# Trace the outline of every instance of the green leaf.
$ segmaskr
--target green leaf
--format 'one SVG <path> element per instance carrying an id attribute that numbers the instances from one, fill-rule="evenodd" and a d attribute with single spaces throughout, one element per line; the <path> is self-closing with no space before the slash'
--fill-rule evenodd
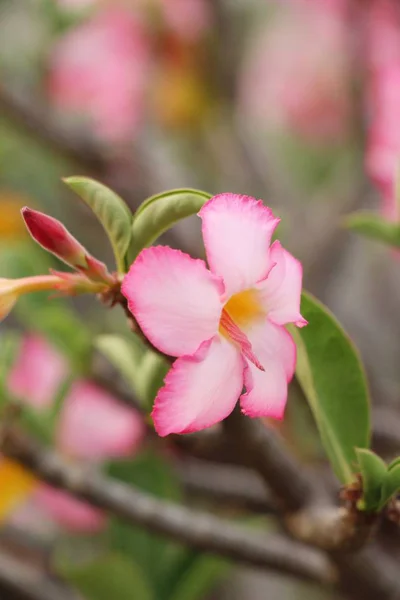
<path id="1" fill-rule="evenodd" d="M 394 468 L 400 465 L 400 457 L 398 457 L 392 461 L 388 466 L 388 469 L 389 471 Z"/>
<path id="2" fill-rule="evenodd" d="M 150 410 L 156 394 L 161 385 L 169 367 L 168 363 L 163 357 L 149 349 L 135 336 L 131 336 L 129 340 L 117 335 L 101 335 L 95 339 L 95 345 L 108 359 L 120 373 L 130 387 L 146 411 Z"/>
<path id="3" fill-rule="evenodd" d="M 363 482 L 363 489 L 362 510 L 371 511 L 377 509 L 380 503 L 382 488 L 387 472 L 387 467 L 383 460 L 373 452 L 369 450 L 357 448 L 356 452 Z"/>
<path id="4" fill-rule="evenodd" d="M 216 557 L 199 554 L 197 554 L 190 567 L 182 573 L 171 596 L 171 600 L 203 600 L 212 590 L 220 579 L 225 575 L 229 568 L 229 564 L 225 561 Z"/>
<path id="5" fill-rule="evenodd" d="M 345 221 L 345 224 L 347 228 L 368 238 L 396 247 L 400 247 L 400 224 L 395 222 L 391 222 L 377 214 L 370 211 L 359 211 L 348 216 Z"/>
<path id="6" fill-rule="evenodd" d="M 296 375 L 313 413 L 323 444 L 337 477 L 344 483 L 351 483 L 356 467 L 356 459 L 355 448 L 368 448 L 370 437 L 370 411 L 369 398 L 365 376 L 358 353 L 351 341 L 333 315 L 324 306 L 308 293 L 302 293 L 301 313 L 309 324 L 301 329 L 289 327 L 297 346 L 298 353 Z"/>
<path id="7" fill-rule="evenodd" d="M 143 202 L 136 212 L 133 218 L 132 229 L 132 239 L 129 250 L 129 261 L 132 262 L 143 248 L 152 244 L 160 235 L 171 227 L 180 220 L 184 218 L 197 213 L 206 201 L 213 196 L 205 192 L 193 189 L 175 189 L 152 196 Z"/>
<path id="8" fill-rule="evenodd" d="M 393 495 L 400 490 L 400 464 L 398 464 L 392 468 L 388 470 L 383 483 L 381 495 L 379 508 L 383 508 Z"/>
<path id="9" fill-rule="evenodd" d="M 55 567 L 57 571 L 84 596 L 85 600 L 154 600 L 150 587 L 140 567 L 130 559 L 117 553 L 113 553 L 96 559 L 91 562 L 81 565 L 75 565 L 59 560 Z"/>
<path id="10" fill-rule="evenodd" d="M 65 183 L 80 196 L 83 201 L 91 208 L 103 226 L 108 236 L 112 246 L 117 266 L 119 273 L 124 273 L 126 269 L 125 258 L 131 239 L 131 229 L 132 215 L 130 210 L 123 200 L 114 192 L 102 184 L 92 179 L 85 177 L 71 177 L 63 179 Z"/>

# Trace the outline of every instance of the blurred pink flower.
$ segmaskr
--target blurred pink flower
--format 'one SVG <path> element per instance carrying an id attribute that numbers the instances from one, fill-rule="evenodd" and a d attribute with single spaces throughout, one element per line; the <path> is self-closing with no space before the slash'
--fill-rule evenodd
<path id="1" fill-rule="evenodd" d="M 296 361 L 296 346 L 285 325 L 292 322 L 301 327 L 307 324 L 300 313 L 300 298 L 302 282 L 302 265 L 276 241 L 270 246 L 271 238 L 279 221 L 268 208 L 254 198 L 227 193 L 215 196 L 204 205 L 199 214 L 202 220 L 204 242 L 210 271 L 202 260 L 195 260 L 185 253 L 166 247 L 153 247 L 142 250 L 123 281 L 122 291 L 128 301 L 128 306 L 152 344 L 168 355 L 177 357 L 156 399 L 152 415 L 157 432 L 163 437 L 171 433 L 187 433 L 204 429 L 226 418 L 233 410 L 239 398 L 242 411 L 251 417 L 269 416 L 281 420 L 286 404 L 288 383 L 293 377 Z"/>
<path id="2" fill-rule="evenodd" d="M 324 4 L 298 0 L 286 4 L 265 28 L 254 44 L 244 65 L 240 86 L 241 106 L 245 115 L 259 124 L 264 124 L 271 129 L 285 129 L 311 141 L 328 143 L 342 140 L 348 130 L 351 109 L 349 92 L 347 42 L 347 22 L 342 2 L 329 2 L 329 11 Z"/>
<path id="3" fill-rule="evenodd" d="M 95 463 L 112 458 L 124 457 L 135 453 L 144 437 L 145 427 L 143 421 L 135 411 L 121 404 L 111 395 L 89 381 L 80 380 L 73 383 L 64 401 L 56 434 L 56 444 L 61 452 L 70 458 Z M 66 360 L 42 337 L 30 335 L 22 343 L 20 353 L 12 369 L 8 383 L 11 391 L 25 402 L 42 409 L 50 407 L 59 389 L 69 372 Z M 72 530 L 93 531 L 104 524 L 104 517 L 101 512 L 73 498 L 64 492 L 56 490 L 41 483 L 35 490 L 32 500 L 42 506 L 58 524 Z"/>
<path id="4" fill-rule="evenodd" d="M 383 199 L 382 212 L 389 220 L 399 220 L 400 215 L 395 196 L 394 184 L 395 172 L 400 163 L 400 7 L 390 0 L 379 0 L 370 3 L 369 10 L 366 14 L 366 40 L 365 38 L 367 69 L 367 95 L 366 100 L 369 119 L 366 160 L 366 169 L 373 182 L 381 193 Z"/>
<path id="5" fill-rule="evenodd" d="M 50 407 L 62 384 L 67 378 L 69 371 L 69 366 L 65 358 L 53 349 L 44 338 L 33 334 L 27 336 L 23 339 L 18 357 L 11 370 L 8 381 L 8 386 L 11 393 L 17 397 L 28 402 L 36 408 L 41 409 Z"/>
<path id="6" fill-rule="evenodd" d="M 102 529 L 106 523 L 106 515 L 101 511 L 92 507 L 86 503 L 77 499 L 65 492 L 51 487 L 46 484 L 40 484 L 33 493 L 32 502 L 36 504 L 60 526 L 71 532 L 80 532 L 93 533 Z"/>
<path id="7" fill-rule="evenodd" d="M 143 116 L 145 88 L 149 65 L 149 46 L 146 33 L 141 22 L 133 13 L 120 6 L 113 5 L 102 8 L 95 12 L 89 20 L 78 26 L 61 38 L 52 51 L 49 82 L 49 93 L 52 100 L 58 108 L 80 114 L 89 118 L 97 135 L 109 142 L 123 142 L 130 139 L 140 124 Z"/>
<path id="8" fill-rule="evenodd" d="M 166 25 L 181 38 L 190 41 L 196 41 L 202 37 L 212 25 L 212 13 L 209 5 L 206 0 L 159 0 L 162 11 L 162 15 Z"/>
<path id="9" fill-rule="evenodd" d="M 65 400 L 61 415 L 57 439 L 58 446 L 62 452 L 72 457 L 93 461 L 100 461 L 110 458 L 129 456 L 137 450 L 144 436 L 144 427 L 143 423 L 134 410 L 117 402 L 112 395 L 90 382 L 82 380 L 74 382 Z"/>

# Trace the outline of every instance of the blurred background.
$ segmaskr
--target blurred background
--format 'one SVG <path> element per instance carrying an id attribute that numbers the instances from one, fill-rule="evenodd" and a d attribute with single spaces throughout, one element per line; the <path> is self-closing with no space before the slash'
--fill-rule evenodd
<path id="1" fill-rule="evenodd" d="M 19 277 L 42 273 L 60 265 L 31 241 L 20 217 L 20 207 L 27 205 L 60 219 L 91 252 L 111 266 L 111 251 L 101 228 L 85 206 L 60 181 L 64 175 L 89 175 L 114 188 L 134 210 L 147 196 L 173 187 L 194 187 L 213 193 L 228 191 L 260 197 L 282 218 L 279 235 L 289 250 L 303 262 L 305 286 L 332 309 L 360 348 L 372 388 L 373 402 L 384 427 L 398 427 L 381 417 L 387 407 L 398 408 L 400 335 L 399 302 L 400 295 L 399 258 L 395 252 L 350 233 L 343 226 L 344 216 L 357 209 L 370 208 L 390 220 L 398 220 L 393 174 L 400 148 L 400 9 L 396 0 L 0 0 L 0 277 Z M 157 494 L 202 504 L 189 481 L 200 476 L 197 463 L 171 468 L 169 457 L 156 455 L 146 442 L 146 423 L 92 379 L 100 358 L 93 351 L 93 338 L 110 333 L 127 333 L 123 312 L 105 310 L 91 300 L 45 302 L 45 297 L 34 295 L 22 299 L 0 330 L 1 377 L 6 391 L 40 410 L 63 392 L 67 397 L 53 442 L 66 456 L 87 461 L 89 469 L 101 464 L 124 481 L 132 481 Z M 233 600 L 328 598 L 333 596 L 308 585 L 237 568 L 190 553 L 136 530 L 128 533 L 119 523 L 105 523 L 104 515 L 34 482 L 3 461 L 0 466 L 0 517 L 4 511 L 0 557 L 17 554 L 30 568 L 41 571 L 53 568 L 54 557 L 65 577 L 67 557 L 92 555 L 94 544 L 122 551 L 136 560 L 145 580 L 154 578 L 154 598 L 177 600 L 229 598 Z M 307 412 L 293 402 L 283 434 L 303 459 L 321 463 L 321 453 Z M 175 227 L 161 241 L 197 256 L 204 257 L 198 221 L 194 216 Z M 270 518 L 245 515 L 232 506 L 223 513 L 242 518 L 257 527 L 275 527 Z M 89 449 L 84 441 L 94 411 L 99 425 Z M 185 596 L 165 573 L 191 581 Z M 7 500 L 8 483 L 11 479 L 22 493 Z"/>

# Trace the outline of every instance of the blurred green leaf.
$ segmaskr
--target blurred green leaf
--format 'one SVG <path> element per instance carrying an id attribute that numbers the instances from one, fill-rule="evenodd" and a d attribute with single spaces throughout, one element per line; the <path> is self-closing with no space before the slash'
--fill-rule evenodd
<path id="1" fill-rule="evenodd" d="M 96 559 L 91 562 L 79 566 L 59 561 L 56 565 L 57 572 L 62 576 L 80 592 L 86 600 L 156 600 L 151 592 L 151 588 L 143 572 L 137 564 L 131 559 L 117 553 L 113 553 Z"/>
<path id="2" fill-rule="evenodd" d="M 131 229 L 132 215 L 130 210 L 123 200 L 114 192 L 110 189 L 102 184 L 92 179 L 85 177 L 68 177 L 63 180 L 70 188 L 78 194 L 81 198 L 93 211 L 103 226 L 108 236 L 112 246 L 118 270 L 121 274 L 125 272 L 125 258 L 131 239 Z"/>
<path id="3" fill-rule="evenodd" d="M 398 467 L 396 466 L 400 465 L 400 457 L 398 457 L 392 461 L 388 466 L 388 469 L 389 471 L 395 467 Z"/>
<path id="4" fill-rule="evenodd" d="M 136 561 L 143 568 L 144 572 L 153 574 L 151 579 L 157 600 L 161 600 L 165 582 L 165 566 L 169 562 L 169 558 L 176 548 L 176 544 L 160 536 L 150 533 L 139 527 L 128 527 L 116 518 L 111 518 L 109 528 L 109 536 L 111 547 Z M 114 461 L 108 465 L 108 474 L 113 477 L 129 485 L 133 485 L 155 496 L 177 502 L 181 501 L 181 492 L 178 481 L 169 464 L 161 457 L 151 452 L 146 452 L 134 459 L 122 461 Z"/>
<path id="5" fill-rule="evenodd" d="M 17 313 L 24 325 L 31 330 L 36 331 L 45 336 L 59 348 L 62 352 L 68 356 L 74 368 L 80 372 L 84 372 L 87 368 L 90 356 L 92 343 L 90 331 L 85 323 L 79 319 L 72 309 L 68 307 L 65 300 L 53 299 L 50 302 L 46 301 L 47 296 L 40 296 L 40 303 L 34 306 L 21 303 L 17 305 Z"/>
<path id="6" fill-rule="evenodd" d="M 301 313 L 309 324 L 301 329 L 289 327 L 296 343 L 298 352 L 296 374 L 297 378 L 309 403 L 318 427 L 323 445 L 338 479 L 344 483 L 351 483 L 356 464 L 355 448 L 368 448 L 370 437 L 370 417 L 369 398 L 365 376 L 357 351 L 351 341 L 333 315 L 319 302 L 308 293 L 302 293 Z"/>
<path id="7" fill-rule="evenodd" d="M 357 448 L 356 451 L 358 462 L 362 476 L 363 486 L 363 493 L 362 506 L 363 510 L 370 511 L 377 509 L 380 503 L 382 488 L 383 483 L 385 479 L 387 471 L 387 467 L 383 460 L 380 457 L 370 450 Z"/>
<path id="8" fill-rule="evenodd" d="M 120 373 L 127 383 L 132 389 L 135 395 L 140 401 L 146 411 L 150 410 L 156 394 L 161 385 L 166 374 L 169 368 L 167 361 L 161 356 L 149 349 L 135 336 L 130 336 L 129 340 L 120 336 L 114 335 L 101 335 L 96 338 L 95 345 L 101 353 L 103 353 Z"/>
<path id="9" fill-rule="evenodd" d="M 397 464 L 387 471 L 382 487 L 380 502 L 379 508 L 383 508 L 391 498 L 394 494 L 400 490 L 400 464 Z"/>
<path id="10" fill-rule="evenodd" d="M 180 573 L 177 579 L 176 586 L 169 597 L 172 600 L 203 600 L 216 584 L 227 572 L 229 568 L 229 564 L 225 561 L 217 557 L 196 553 L 193 558 L 191 565 Z"/>
<path id="11" fill-rule="evenodd" d="M 391 222 L 377 214 L 370 211 L 359 211 L 348 216 L 345 221 L 345 226 L 349 229 L 366 237 L 386 244 L 395 247 L 400 247 L 400 224 L 395 222 Z"/>
<path id="12" fill-rule="evenodd" d="M 175 189 L 158 194 L 151 197 L 144 201 L 134 214 L 132 226 L 132 238 L 128 254 L 129 262 L 132 262 L 143 248 L 150 245 L 163 233 L 180 220 L 198 212 L 206 201 L 213 196 L 205 192 L 193 189 Z"/>

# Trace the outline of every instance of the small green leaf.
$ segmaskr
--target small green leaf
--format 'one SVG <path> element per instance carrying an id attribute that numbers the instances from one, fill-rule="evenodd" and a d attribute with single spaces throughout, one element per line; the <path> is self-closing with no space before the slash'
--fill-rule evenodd
<path id="1" fill-rule="evenodd" d="M 135 336 L 131 336 L 129 340 L 117 335 L 103 335 L 96 338 L 95 345 L 108 359 L 120 373 L 130 387 L 146 411 L 150 410 L 157 391 L 161 386 L 164 378 L 169 368 L 167 361 L 161 356 L 149 349 Z"/>
<path id="2" fill-rule="evenodd" d="M 391 222 L 377 214 L 370 211 L 359 211 L 348 216 L 345 221 L 345 224 L 347 228 L 366 237 L 389 245 L 395 247 L 400 247 L 400 224 L 395 222 Z"/>
<path id="3" fill-rule="evenodd" d="M 108 236 L 112 246 L 117 266 L 119 273 L 124 273 L 126 269 L 125 258 L 131 239 L 131 229 L 132 215 L 130 210 L 123 200 L 114 192 L 102 184 L 92 179 L 85 177 L 71 177 L 63 179 L 65 183 L 80 196 L 83 201 L 91 208 L 103 226 Z"/>
<path id="4" fill-rule="evenodd" d="M 132 262 L 143 248 L 152 244 L 160 235 L 171 227 L 180 220 L 184 218 L 197 213 L 206 201 L 213 196 L 205 192 L 193 189 L 175 189 L 152 196 L 143 202 L 136 212 L 133 218 L 132 229 L 132 239 L 129 251 L 129 261 Z"/>
<path id="5" fill-rule="evenodd" d="M 61 575 L 81 593 L 86 600 L 154 600 L 150 586 L 139 566 L 131 559 L 117 553 L 113 553 L 96 559 L 89 563 L 81 565 L 76 565 L 60 560 L 56 564 L 56 570 Z"/>
<path id="6" fill-rule="evenodd" d="M 379 507 L 383 508 L 394 494 L 400 490 L 400 464 L 397 465 L 388 470 L 383 483 Z"/>
<path id="7" fill-rule="evenodd" d="M 344 483 L 351 483 L 356 467 L 356 459 L 355 448 L 368 448 L 370 437 L 370 416 L 369 397 L 364 372 L 357 351 L 351 341 L 333 315 L 319 302 L 308 293 L 302 293 L 301 313 L 309 324 L 301 329 L 289 327 L 297 345 L 298 355 L 296 373 L 297 378 L 309 403 L 318 427 L 323 445 L 338 479 Z"/>
<path id="8" fill-rule="evenodd" d="M 387 467 L 383 460 L 373 452 L 369 450 L 357 448 L 356 452 L 363 482 L 363 491 L 362 508 L 367 511 L 371 511 L 377 509 L 380 503 L 382 488 L 387 472 Z"/>

